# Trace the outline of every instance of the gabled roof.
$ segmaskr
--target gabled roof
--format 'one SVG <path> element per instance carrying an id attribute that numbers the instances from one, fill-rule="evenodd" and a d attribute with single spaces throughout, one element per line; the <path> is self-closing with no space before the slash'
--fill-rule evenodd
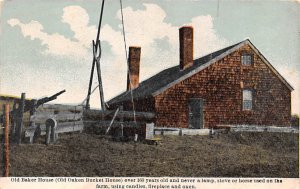
<path id="1" fill-rule="evenodd" d="M 222 49 L 209 54 L 195 60 L 194 61 L 194 65 L 184 70 L 180 70 L 179 65 L 169 68 L 164 70 L 144 81 L 140 83 L 138 88 L 132 90 L 133 98 L 136 99 L 143 98 L 151 96 L 155 96 L 161 93 L 169 88 L 174 85 L 188 78 L 206 68 L 221 59 L 235 51 L 241 47 L 247 44 L 257 53 L 264 62 L 278 77 L 290 90 L 293 90 L 292 86 L 285 80 L 267 60 L 250 41 L 247 39 L 238 43 Z M 117 103 L 123 101 L 127 101 L 131 100 L 131 91 L 126 91 L 117 96 L 109 101 L 108 100 L 108 104 L 112 104 Z"/>

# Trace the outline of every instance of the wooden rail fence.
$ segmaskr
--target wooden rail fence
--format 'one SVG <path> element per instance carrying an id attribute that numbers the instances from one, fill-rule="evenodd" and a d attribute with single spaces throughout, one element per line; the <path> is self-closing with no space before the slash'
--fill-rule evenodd
<path id="1" fill-rule="evenodd" d="M 45 135 L 46 133 L 46 120 L 51 118 L 56 120 L 57 122 L 57 127 L 55 132 L 57 133 L 61 133 L 78 131 L 82 131 L 84 127 L 83 122 L 83 106 L 74 106 L 55 104 L 43 104 L 43 105 L 36 109 L 36 110 L 30 117 L 30 127 L 27 128 L 25 132 L 25 137 L 30 137 L 30 142 L 32 143 L 35 135 Z M 41 131 L 38 133 L 36 132 L 37 128 Z"/>

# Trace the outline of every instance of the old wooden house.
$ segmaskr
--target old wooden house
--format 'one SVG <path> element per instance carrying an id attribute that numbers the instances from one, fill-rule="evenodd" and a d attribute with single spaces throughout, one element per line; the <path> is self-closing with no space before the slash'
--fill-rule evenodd
<path id="1" fill-rule="evenodd" d="M 129 72 L 127 90 L 109 101 L 108 104 L 112 109 L 122 104 L 125 110 L 132 110 L 132 102 L 131 93 L 133 96 L 134 103 L 136 111 L 143 111 L 156 112 L 155 126 L 162 127 L 201 128 L 209 128 L 221 125 L 240 125 L 289 126 L 291 115 L 291 95 L 292 87 L 248 39 L 197 59 L 193 58 L 193 27 L 186 26 L 179 29 L 180 57 L 180 62 L 178 66 L 172 67 L 164 70 L 139 84 L 139 72 L 141 48 L 137 47 L 130 47 L 129 52 Z"/>

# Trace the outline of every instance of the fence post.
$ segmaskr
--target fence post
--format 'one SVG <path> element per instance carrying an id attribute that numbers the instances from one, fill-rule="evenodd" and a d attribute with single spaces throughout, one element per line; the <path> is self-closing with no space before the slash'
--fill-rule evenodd
<path id="1" fill-rule="evenodd" d="M 33 99 L 31 102 L 31 106 L 32 106 L 30 110 L 30 120 L 29 127 L 34 128 L 36 128 L 35 122 L 31 120 L 33 120 L 32 118 L 36 113 L 36 107 L 35 107 L 37 103 L 37 100 Z M 30 136 L 30 143 L 33 143 L 34 137 L 35 136 Z"/>
<path id="2" fill-rule="evenodd" d="M 30 122 L 29 126 L 31 127 L 35 127 L 35 122 L 31 120 L 32 116 L 34 116 L 36 113 L 36 107 L 35 107 L 37 103 L 37 100 L 33 99 L 31 102 L 31 106 L 32 106 L 30 110 Z"/>
<path id="3" fill-rule="evenodd" d="M 4 143 L 5 151 L 5 177 L 8 177 L 9 175 L 9 163 L 10 165 L 9 160 L 9 104 L 5 104 L 5 145 Z"/>
<path id="4" fill-rule="evenodd" d="M 51 142 L 55 143 L 57 139 L 57 132 L 56 134 L 57 123 L 55 119 L 52 119 L 53 122 L 51 126 L 51 133 L 50 138 Z"/>
<path id="5" fill-rule="evenodd" d="M 23 116 L 25 104 L 25 93 L 22 93 L 21 95 L 21 99 L 18 110 L 17 120 L 16 137 L 16 143 L 19 144 L 21 143 L 22 130 L 23 126 Z"/>
<path id="6" fill-rule="evenodd" d="M 15 98 L 13 105 L 12 112 L 10 116 L 11 116 L 11 120 L 10 123 L 11 121 L 10 134 L 11 136 L 15 136 L 16 132 L 16 126 L 17 120 L 16 122 L 17 118 L 17 106 L 16 108 L 17 104 L 17 100 Z"/>

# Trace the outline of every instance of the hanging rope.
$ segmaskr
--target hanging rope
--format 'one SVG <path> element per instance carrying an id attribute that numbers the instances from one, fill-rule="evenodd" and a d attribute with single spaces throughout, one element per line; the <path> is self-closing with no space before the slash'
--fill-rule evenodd
<path id="1" fill-rule="evenodd" d="M 120 0 L 120 7 L 121 15 L 122 27 L 123 37 L 125 53 L 126 60 L 127 64 L 128 72 L 128 77 L 130 85 L 131 86 L 132 86 L 132 83 L 130 75 L 129 66 L 127 51 L 127 47 L 125 31 L 124 20 L 123 13 L 123 9 L 122 0 Z M 132 104 L 133 109 L 134 121 L 136 125 L 136 118 L 135 107 L 134 103 L 133 96 L 132 88 L 130 87 L 130 91 Z"/>

